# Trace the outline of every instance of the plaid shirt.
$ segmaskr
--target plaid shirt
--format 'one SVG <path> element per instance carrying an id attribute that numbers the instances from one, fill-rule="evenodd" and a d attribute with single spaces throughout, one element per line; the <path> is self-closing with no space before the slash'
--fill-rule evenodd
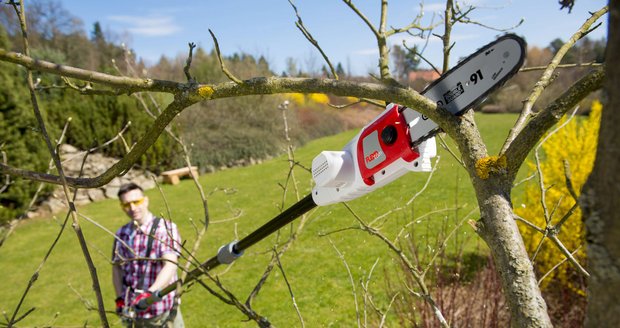
<path id="1" fill-rule="evenodd" d="M 115 239 L 113 250 L 113 261 L 120 264 L 123 272 L 123 295 L 127 295 L 126 304 L 130 304 L 137 295 L 136 289 L 146 291 L 155 281 L 166 262 L 160 261 L 132 260 L 136 258 L 145 258 L 158 259 L 168 253 L 180 254 L 180 244 L 181 240 L 176 225 L 169 221 L 160 219 L 153 237 L 152 248 L 150 254 L 146 255 L 148 236 L 155 220 L 154 218 L 137 229 L 133 221 L 123 226 L 115 234 L 123 243 Z M 150 318 L 161 315 L 173 307 L 175 292 L 171 292 L 163 297 L 161 301 L 152 304 L 148 310 L 136 313 L 138 318 Z M 141 276 L 144 276 L 143 286 L 138 286 Z M 174 283 L 177 279 L 176 272 L 170 282 Z"/>

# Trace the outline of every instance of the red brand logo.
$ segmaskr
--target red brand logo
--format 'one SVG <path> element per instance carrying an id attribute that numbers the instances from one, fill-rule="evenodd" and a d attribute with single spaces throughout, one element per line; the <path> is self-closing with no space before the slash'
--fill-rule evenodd
<path id="1" fill-rule="evenodd" d="M 378 158 L 379 157 L 379 153 L 376 149 L 374 152 L 367 156 L 365 158 L 366 163 L 368 163 Z"/>

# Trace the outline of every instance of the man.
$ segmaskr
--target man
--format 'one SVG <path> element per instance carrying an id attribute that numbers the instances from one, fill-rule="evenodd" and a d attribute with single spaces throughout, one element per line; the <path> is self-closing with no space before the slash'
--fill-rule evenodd
<path id="1" fill-rule="evenodd" d="M 142 187 L 130 182 L 119 189 L 118 195 L 122 208 L 131 220 L 117 231 L 113 249 L 113 280 L 116 296 L 116 312 L 121 315 L 126 326 L 131 327 L 184 327 L 182 316 L 178 306 L 174 291 L 160 298 L 159 291 L 177 280 L 177 262 L 180 251 L 180 237 L 176 225 L 170 221 L 155 217 L 149 210 L 149 199 L 145 196 Z M 156 301 L 146 309 L 141 309 L 139 301 L 153 295 Z"/>

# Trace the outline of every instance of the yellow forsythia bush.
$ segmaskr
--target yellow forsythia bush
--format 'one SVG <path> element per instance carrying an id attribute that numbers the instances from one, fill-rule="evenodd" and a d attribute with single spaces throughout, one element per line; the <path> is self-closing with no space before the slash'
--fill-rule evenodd
<path id="1" fill-rule="evenodd" d="M 329 104 L 329 98 L 327 95 L 319 93 L 306 94 L 298 93 L 289 93 L 289 94 L 284 95 L 294 103 L 299 106 L 303 106 L 311 103 L 324 104 Z"/>
<path id="2" fill-rule="evenodd" d="M 283 95 L 294 103 L 299 106 L 302 106 L 306 104 L 306 102 L 305 95 L 301 93 L 291 93 Z"/>
<path id="3" fill-rule="evenodd" d="M 322 104 L 327 104 L 329 103 L 329 99 L 327 95 L 319 93 L 313 93 L 308 95 L 309 100 L 315 103 Z"/>
<path id="4" fill-rule="evenodd" d="M 593 101 L 590 116 L 581 120 L 574 119 L 554 134 L 541 146 L 543 151 L 540 164 L 546 191 L 545 196 L 547 210 L 552 214 L 551 225 L 557 224 L 576 202 L 567 189 L 565 176 L 564 161 L 569 162 L 572 184 L 578 196 L 592 169 L 595 158 L 598 134 L 602 108 L 602 104 L 598 101 Z M 578 252 L 574 256 L 581 264 L 585 266 L 585 230 L 579 207 L 565 222 L 557 236 L 571 253 L 581 246 Z M 541 192 L 538 181 L 531 180 L 526 186 L 523 204 L 515 210 L 516 214 L 543 229 L 547 226 L 545 221 L 543 209 L 541 202 Z M 553 242 L 546 238 L 534 261 L 540 277 L 546 273 L 566 257 Z M 566 261 L 542 282 L 542 288 L 546 287 L 554 280 L 580 294 L 585 295 L 580 284 L 576 284 L 579 274 L 570 262 Z M 519 227 L 530 255 L 534 254 L 543 235 L 523 223 Z M 531 171 L 536 171 L 536 164 L 529 161 L 528 166 Z"/>

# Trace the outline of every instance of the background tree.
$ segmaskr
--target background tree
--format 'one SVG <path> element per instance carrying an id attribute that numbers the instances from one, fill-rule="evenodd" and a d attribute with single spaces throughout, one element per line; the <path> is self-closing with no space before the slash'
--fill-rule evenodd
<path id="1" fill-rule="evenodd" d="M 599 327 L 612 325 L 618 320 L 616 315 L 620 310 L 620 297 L 616 291 L 620 288 L 620 214 L 617 208 L 617 203 L 620 198 L 620 170 L 618 158 L 620 158 L 620 133 L 618 129 L 620 122 L 620 55 L 620 2 L 616 0 L 609 0 L 610 12 L 608 23 L 608 39 L 606 57 L 606 68 L 607 79 L 605 84 L 606 100 L 602 115 L 597 153 L 593 170 L 582 195 L 582 201 L 585 213 L 586 233 L 588 262 L 591 275 L 588 284 L 588 298 L 586 327 Z"/>
<path id="2" fill-rule="evenodd" d="M 416 45 L 411 49 L 406 48 L 399 45 L 393 45 L 391 54 L 393 59 L 394 65 L 394 73 L 397 79 L 402 83 L 407 84 L 408 82 L 409 73 L 417 70 L 421 60 L 420 59 L 417 54 L 418 50 Z"/>
<path id="3" fill-rule="evenodd" d="M 22 71 L 13 65 L 2 62 L 0 66 L 0 152 L 6 163 L 14 163 L 19 166 L 39 171 L 47 171 L 46 151 L 40 147 L 41 138 L 32 112 L 24 105 L 28 95 L 23 92 Z M 38 186 L 27 180 L 26 179 L 2 179 L 2 193 L 0 193 L 0 224 L 4 223 L 8 218 L 16 217 L 22 214 L 23 205 L 29 201 Z M 0 25 L 0 48 L 11 48 L 9 39 L 2 25 Z"/>

